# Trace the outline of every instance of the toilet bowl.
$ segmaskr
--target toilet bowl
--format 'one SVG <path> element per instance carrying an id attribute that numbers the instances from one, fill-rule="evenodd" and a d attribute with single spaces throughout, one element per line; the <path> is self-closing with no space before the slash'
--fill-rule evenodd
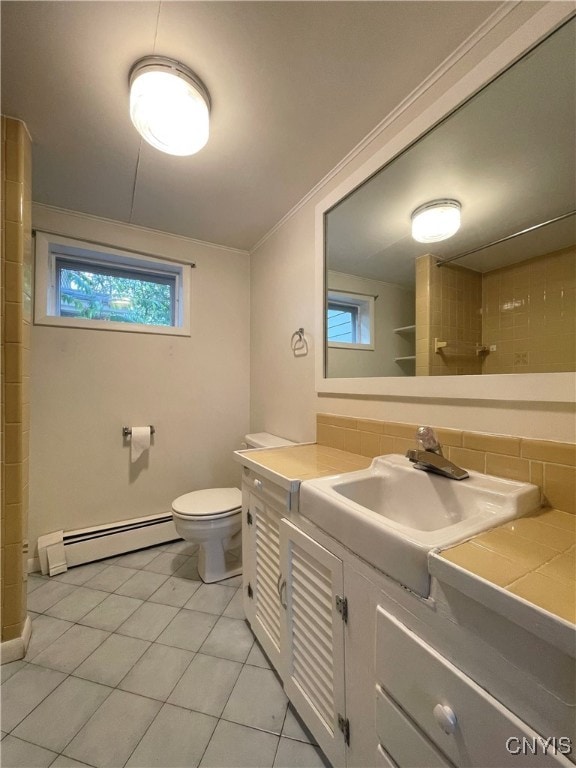
<path id="1" fill-rule="evenodd" d="M 238 488 L 217 488 L 196 491 L 185 494 L 174 500 L 172 504 L 172 514 L 177 533 L 184 539 L 199 544 L 198 572 L 202 580 L 208 584 L 237 575 L 242 572 L 241 559 L 229 550 L 240 547 L 241 515 L 242 494 Z"/>
<path id="2" fill-rule="evenodd" d="M 241 553 L 241 528 L 242 494 L 238 488 L 211 488 L 186 493 L 175 499 L 172 504 L 172 515 L 177 533 L 185 540 L 199 544 L 198 571 L 201 579 L 206 583 L 212 583 L 238 575 L 242 572 Z M 246 447 L 255 448 L 276 447 L 295 444 L 265 432 L 245 436 Z"/>

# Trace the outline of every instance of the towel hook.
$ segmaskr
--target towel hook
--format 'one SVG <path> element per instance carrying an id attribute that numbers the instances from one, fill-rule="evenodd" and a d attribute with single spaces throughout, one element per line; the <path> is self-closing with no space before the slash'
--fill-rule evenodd
<path id="1" fill-rule="evenodd" d="M 292 334 L 291 341 L 291 346 L 293 347 L 295 343 L 303 343 L 304 341 L 304 328 L 300 327 Z"/>

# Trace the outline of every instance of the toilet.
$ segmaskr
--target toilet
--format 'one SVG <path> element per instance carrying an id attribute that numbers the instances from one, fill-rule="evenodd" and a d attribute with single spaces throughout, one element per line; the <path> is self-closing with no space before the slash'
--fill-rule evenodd
<path id="1" fill-rule="evenodd" d="M 242 572 L 241 551 L 241 528 L 242 494 L 238 488 L 211 488 L 190 492 L 176 498 L 172 504 L 172 515 L 177 533 L 185 540 L 199 544 L 198 572 L 204 583 L 212 583 L 238 575 Z M 241 448 L 267 448 L 294 445 L 292 442 L 268 433 L 247 434 Z"/>

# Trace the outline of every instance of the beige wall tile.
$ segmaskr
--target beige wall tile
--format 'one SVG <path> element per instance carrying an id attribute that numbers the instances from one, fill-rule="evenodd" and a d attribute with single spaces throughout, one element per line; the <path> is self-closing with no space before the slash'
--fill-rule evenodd
<path id="1" fill-rule="evenodd" d="M 345 434 L 346 430 L 326 424 L 318 424 L 318 436 L 317 440 L 319 444 L 343 450 L 345 450 Z"/>
<path id="2" fill-rule="evenodd" d="M 380 421 L 374 420 L 370 420 L 362 419 L 357 421 L 357 429 L 363 432 L 367 432 L 379 434 L 382 434 L 384 430 L 384 423 Z"/>
<path id="3" fill-rule="evenodd" d="M 526 459 L 519 458 L 514 456 L 505 456 L 498 454 L 486 453 L 486 473 L 500 477 L 525 482 L 529 482 L 530 478 L 530 462 Z"/>
<path id="4" fill-rule="evenodd" d="M 453 446 L 457 447 L 462 445 L 462 431 L 454 429 L 440 428 L 434 427 L 436 434 L 442 446 Z"/>
<path id="5" fill-rule="evenodd" d="M 530 482 L 543 488 L 544 478 L 543 472 L 544 472 L 542 462 L 530 461 Z"/>
<path id="6" fill-rule="evenodd" d="M 10 544 L 3 547 L 4 571 L 4 576 L 3 581 L 5 586 L 13 584 L 20 584 L 22 580 L 22 547 L 20 543 L 15 544 Z"/>
<path id="7" fill-rule="evenodd" d="M 358 430 L 354 429 L 345 429 L 345 450 L 357 454 L 361 454 L 361 434 Z"/>
<path id="8" fill-rule="evenodd" d="M 383 434 L 380 438 L 380 455 L 391 454 L 395 452 L 395 438 Z"/>
<path id="9" fill-rule="evenodd" d="M 6 424 L 5 429 L 5 461 L 9 464 L 14 464 L 22 461 L 24 457 L 23 444 L 23 434 L 20 424 Z"/>
<path id="10" fill-rule="evenodd" d="M 5 545 L 12 544 L 21 544 L 22 540 L 22 530 L 21 521 L 23 512 L 22 511 L 22 504 L 15 504 L 11 505 L 6 505 L 5 512 L 5 518 L 3 522 L 4 528 L 3 542 Z"/>
<path id="11" fill-rule="evenodd" d="M 21 637 L 22 629 L 22 624 L 23 623 L 19 622 L 16 624 L 2 627 L 2 642 L 4 642 L 15 639 Z"/>
<path id="12" fill-rule="evenodd" d="M 530 439 L 521 439 L 521 456 L 546 462 L 576 466 L 576 444 L 565 443 Z"/>
<path id="13" fill-rule="evenodd" d="M 450 447 L 448 453 L 448 458 L 457 465 L 465 469 L 485 473 L 485 453 L 481 451 L 476 451 L 468 449 L 455 447 Z"/>
<path id="14" fill-rule="evenodd" d="M 23 374 L 22 365 L 22 347 L 20 344 L 12 343 L 6 343 L 4 346 L 4 363 L 5 381 L 8 383 L 16 383 L 20 382 Z"/>
<path id="15" fill-rule="evenodd" d="M 25 179 L 25 153 L 20 151 L 20 147 L 18 143 L 13 141 L 6 141 L 5 168 L 5 176 L 7 180 L 11 181 L 24 183 Z"/>
<path id="16" fill-rule="evenodd" d="M 13 504 L 21 502 L 21 491 L 23 483 L 22 463 L 16 464 L 5 464 L 5 504 Z"/>
<path id="17" fill-rule="evenodd" d="M 399 437 L 395 437 L 393 440 L 393 452 L 405 455 L 407 451 L 416 448 L 415 440 L 410 440 L 405 438 Z"/>
<path id="18" fill-rule="evenodd" d="M 21 583 L 11 585 L 4 583 L 3 586 L 3 618 L 2 616 L 3 625 L 7 626 L 19 624 L 23 619 L 22 592 Z"/>
<path id="19" fill-rule="evenodd" d="M 412 440 L 412 447 L 416 447 L 416 437 L 415 437 L 417 425 L 391 422 L 385 422 L 383 430 L 384 434 Z"/>
<path id="20" fill-rule="evenodd" d="M 11 302 L 18 302 L 22 300 L 23 288 L 23 265 L 15 261 L 6 261 L 4 266 L 5 286 L 5 300 Z"/>
<path id="21" fill-rule="evenodd" d="M 462 445 L 466 448 L 511 456 L 520 456 L 520 438 L 468 432 L 464 431 Z"/>
<path id="22" fill-rule="evenodd" d="M 329 415 L 327 423 L 333 426 L 338 427 L 350 429 L 357 429 L 357 420 L 352 418 L 334 415 Z"/>
<path id="23" fill-rule="evenodd" d="M 4 326 L 5 342 L 10 343 L 21 343 L 22 339 L 22 324 L 23 320 L 22 309 L 22 304 L 14 302 L 6 302 L 5 305 Z"/>
<path id="24" fill-rule="evenodd" d="M 557 509 L 572 513 L 576 513 L 576 468 L 553 464 L 544 464 L 544 494 L 549 504 Z"/>
<path id="25" fill-rule="evenodd" d="M 373 432 L 365 432 L 360 432 L 361 438 L 361 455 L 370 457 L 374 457 L 380 455 L 380 435 Z"/>
<path id="26" fill-rule="evenodd" d="M 5 215 L 6 221 L 22 224 L 23 218 L 23 188 L 21 183 L 10 181 L 5 181 Z"/>

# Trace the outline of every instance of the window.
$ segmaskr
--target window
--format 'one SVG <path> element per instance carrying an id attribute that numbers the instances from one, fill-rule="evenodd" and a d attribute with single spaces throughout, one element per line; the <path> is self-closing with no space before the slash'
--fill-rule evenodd
<path id="1" fill-rule="evenodd" d="M 355 349 L 374 350 L 374 297 L 355 294 L 351 294 L 329 289 L 328 294 L 326 327 L 328 346 Z"/>
<path id="2" fill-rule="evenodd" d="M 189 335 L 189 267 L 144 256 L 105 248 L 68 239 L 51 237 L 43 233 L 36 232 L 36 277 L 35 322 L 39 324 L 169 334 Z"/>

